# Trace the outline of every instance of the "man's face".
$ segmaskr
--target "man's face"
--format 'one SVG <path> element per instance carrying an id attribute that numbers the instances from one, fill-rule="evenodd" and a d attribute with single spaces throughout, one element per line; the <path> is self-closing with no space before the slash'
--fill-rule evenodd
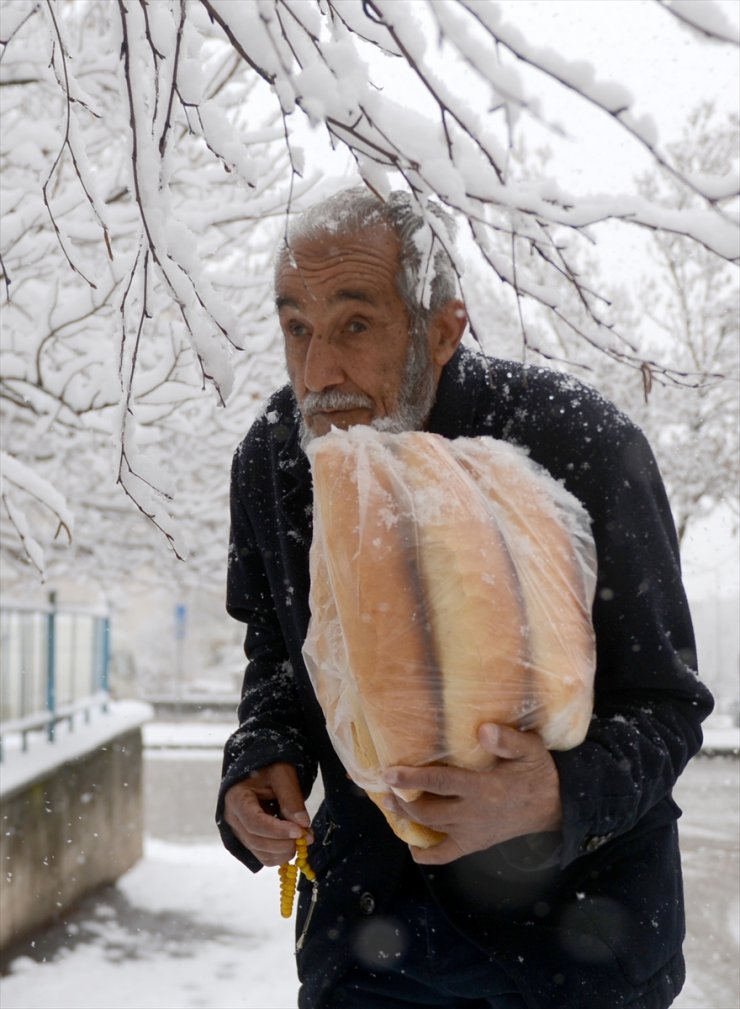
<path id="1" fill-rule="evenodd" d="M 412 343 L 408 313 L 396 287 L 399 254 L 397 238 L 387 228 L 376 227 L 355 235 L 330 237 L 296 243 L 278 271 L 276 283 L 276 303 L 284 339 L 289 377 L 303 416 L 307 439 L 327 433 L 333 426 L 346 429 L 355 424 L 371 424 L 393 430 L 422 426 L 432 405 L 438 375 L 423 337 Z"/>

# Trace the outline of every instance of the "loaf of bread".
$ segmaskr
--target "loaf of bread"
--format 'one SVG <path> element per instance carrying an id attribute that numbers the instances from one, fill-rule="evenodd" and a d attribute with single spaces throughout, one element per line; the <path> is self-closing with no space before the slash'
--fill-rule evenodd
<path id="1" fill-rule="evenodd" d="M 311 451 L 314 488 L 314 538 L 310 558 L 312 620 L 305 651 L 314 686 L 335 745 L 351 776 L 380 808 L 399 837 L 426 848 L 444 836 L 388 809 L 383 800 L 388 791 L 381 778 L 384 769 L 394 764 L 422 765 L 442 749 L 442 709 L 438 695 L 438 678 L 432 664 L 429 643 L 430 630 L 413 560 L 415 529 L 412 501 L 387 465 L 385 447 L 371 439 L 359 457 L 353 441 L 326 436 Z M 399 791 L 401 797 L 412 801 L 419 793 Z"/>
<path id="2" fill-rule="evenodd" d="M 484 495 L 455 460 L 443 438 L 410 432 L 391 449 L 415 504 L 417 547 L 415 565 L 419 573 L 431 634 L 431 664 L 440 682 L 440 702 L 444 715 L 442 752 L 437 757 L 461 767 L 480 769 L 490 767 L 493 759 L 478 744 L 477 729 L 485 721 L 518 726 L 531 705 L 532 692 L 528 672 L 527 616 L 517 574 L 510 552 L 489 510 Z M 492 690 L 492 675 L 497 686 Z"/>
<path id="3" fill-rule="evenodd" d="M 505 542 L 510 549 L 527 618 L 528 638 L 529 709 L 521 727 L 536 729 L 549 749 L 566 750 L 578 745 L 586 735 L 591 715 L 591 691 L 595 662 L 595 641 L 591 617 L 596 565 L 595 551 L 585 510 L 540 468 L 511 445 L 491 438 L 461 439 L 449 445 L 456 459 L 474 478 L 492 506 Z"/>
<path id="4" fill-rule="evenodd" d="M 590 716 L 594 655 L 590 608 L 595 580 L 595 558 L 586 515 L 579 503 L 519 450 L 488 438 L 451 441 L 420 432 L 391 436 L 360 425 L 345 432 L 334 431 L 308 446 L 314 484 L 314 536 L 311 552 L 311 622 L 303 653 L 333 742 L 350 776 L 378 804 L 395 832 L 407 842 L 426 848 L 444 836 L 386 808 L 388 791 L 382 776 L 387 766 L 444 763 L 481 771 L 494 762 L 478 743 L 478 729 L 485 721 L 537 730 L 550 748 L 568 748 L 583 739 Z"/>
<path id="5" fill-rule="evenodd" d="M 442 746 L 442 708 L 429 643 L 430 629 L 419 584 L 419 574 L 413 561 L 415 529 L 411 500 L 384 463 L 384 445 L 370 440 L 360 460 L 353 450 L 352 439 L 321 438 L 313 454 L 314 516 L 324 531 L 325 546 L 321 553 L 337 621 L 342 633 L 349 673 L 359 699 L 372 746 L 368 744 L 364 727 L 357 730 L 353 743 L 362 766 L 423 763 Z M 319 566 L 310 579 L 315 589 L 312 612 L 316 610 L 326 590 L 320 585 L 323 569 Z M 414 732 L 408 732 L 409 704 L 413 704 Z"/>

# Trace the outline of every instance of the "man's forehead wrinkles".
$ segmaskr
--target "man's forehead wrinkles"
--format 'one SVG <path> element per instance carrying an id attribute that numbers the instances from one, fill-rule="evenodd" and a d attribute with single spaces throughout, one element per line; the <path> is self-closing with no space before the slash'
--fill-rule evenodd
<path id="1" fill-rule="evenodd" d="M 326 273 L 334 274 L 344 272 L 353 273 L 358 269 L 384 275 L 395 272 L 396 259 L 382 250 L 376 250 L 369 245 L 350 249 L 337 249 L 321 253 L 310 250 L 294 250 L 293 260 L 288 269 L 302 275 L 312 276 L 316 275 L 320 277 Z"/>
<path id="2" fill-rule="evenodd" d="M 355 288 L 353 289 L 341 289 L 335 292 L 328 300 L 331 304 L 349 301 L 357 301 L 371 305 L 375 305 L 378 299 L 370 292 L 361 288 Z"/>
<path id="3" fill-rule="evenodd" d="M 381 300 L 371 284 L 364 286 L 341 287 L 335 290 L 321 291 L 316 289 L 317 285 L 311 285 L 302 278 L 300 295 L 285 290 L 277 292 L 274 301 L 277 310 L 288 308 L 299 310 L 306 301 L 316 302 L 320 300 L 331 306 L 352 302 L 357 302 L 373 307 L 378 305 Z"/>
<path id="4" fill-rule="evenodd" d="M 351 307 L 352 302 L 374 308 L 388 305 L 397 295 L 398 250 L 396 238 L 385 232 L 381 233 L 371 230 L 356 236 L 338 236 L 332 240 L 300 241 L 291 247 L 289 260 L 284 260 L 276 278 L 275 302 L 277 309 L 292 309 L 299 312 L 322 306 L 326 309 L 339 309 L 344 304 Z"/>

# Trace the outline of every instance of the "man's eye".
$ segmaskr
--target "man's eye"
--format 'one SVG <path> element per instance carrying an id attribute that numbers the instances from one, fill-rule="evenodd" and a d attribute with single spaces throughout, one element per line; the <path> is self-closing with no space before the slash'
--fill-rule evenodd
<path id="1" fill-rule="evenodd" d="M 294 338 L 301 338 L 307 335 L 309 329 L 304 324 L 297 322 L 292 322 L 285 328 L 288 335 Z"/>
<path id="2" fill-rule="evenodd" d="M 348 331 L 353 334 L 358 334 L 366 332 L 369 327 L 363 320 L 351 320 L 347 326 Z"/>

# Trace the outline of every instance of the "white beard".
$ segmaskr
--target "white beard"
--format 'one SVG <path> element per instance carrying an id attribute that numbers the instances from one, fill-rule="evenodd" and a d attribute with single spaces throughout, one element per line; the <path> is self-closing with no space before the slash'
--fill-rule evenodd
<path id="1" fill-rule="evenodd" d="M 388 415 L 374 419 L 369 423 L 374 429 L 389 433 L 397 433 L 423 429 L 433 406 L 436 394 L 436 386 L 427 342 L 424 336 L 412 335 L 406 360 L 396 408 Z M 329 390 L 325 393 L 308 393 L 302 407 L 315 410 L 320 404 L 330 409 L 373 409 L 372 401 L 363 396 Z M 303 450 L 317 436 L 306 424 L 302 415 L 300 423 L 300 443 Z"/>

